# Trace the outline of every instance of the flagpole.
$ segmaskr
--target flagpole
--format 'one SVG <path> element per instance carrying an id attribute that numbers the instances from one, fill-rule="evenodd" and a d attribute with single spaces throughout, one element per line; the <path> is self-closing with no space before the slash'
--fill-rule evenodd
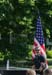
<path id="1" fill-rule="evenodd" d="M 40 13 L 39 9 L 37 5 L 38 4 L 38 0 L 35 0 L 35 3 L 37 14 L 40 15 Z"/>

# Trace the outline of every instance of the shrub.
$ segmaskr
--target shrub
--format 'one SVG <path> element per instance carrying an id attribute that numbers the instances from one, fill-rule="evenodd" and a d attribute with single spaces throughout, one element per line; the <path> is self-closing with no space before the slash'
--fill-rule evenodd
<path id="1" fill-rule="evenodd" d="M 0 60 L 4 60 L 4 56 L 2 52 L 0 52 Z"/>
<path id="2" fill-rule="evenodd" d="M 47 58 L 52 58 L 52 50 L 47 50 L 46 54 L 47 52 Z"/>

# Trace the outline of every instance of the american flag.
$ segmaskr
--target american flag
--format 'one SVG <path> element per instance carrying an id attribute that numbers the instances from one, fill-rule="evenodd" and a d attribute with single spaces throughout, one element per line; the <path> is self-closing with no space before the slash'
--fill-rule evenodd
<path id="1" fill-rule="evenodd" d="M 33 48 L 32 53 L 32 60 L 34 58 L 36 53 L 34 49 L 35 49 L 36 46 L 39 46 L 40 48 L 40 52 L 46 59 L 46 52 L 44 39 L 43 33 L 43 29 L 42 28 L 40 16 L 39 15 L 37 19 L 36 30 L 34 40 Z"/>

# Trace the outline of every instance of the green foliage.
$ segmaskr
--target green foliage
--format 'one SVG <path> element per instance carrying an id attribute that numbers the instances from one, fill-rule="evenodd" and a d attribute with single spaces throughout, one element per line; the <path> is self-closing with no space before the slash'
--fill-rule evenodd
<path id="1" fill-rule="evenodd" d="M 0 52 L 0 61 L 3 61 L 4 60 L 4 56 L 3 52 Z"/>
<path id="2" fill-rule="evenodd" d="M 31 58 L 32 58 L 32 50 L 30 50 L 28 54 L 28 57 Z"/>
<path id="3" fill-rule="evenodd" d="M 0 49 L 2 53 L 3 51 L 3 55 L 1 53 L 1 56 L 5 55 L 3 56 L 5 57 L 1 57 L 4 59 L 8 59 L 8 58 L 12 60 L 17 59 L 15 60 L 19 59 L 23 59 L 21 58 L 25 59 L 27 57 L 31 57 L 31 53 L 30 51 L 32 50 L 32 46 L 34 41 L 33 40 L 34 38 L 36 21 L 38 14 L 38 10 L 39 10 L 41 18 L 41 20 L 43 28 L 45 39 L 45 41 L 47 37 L 49 38 L 51 37 L 52 39 L 52 1 L 50 0 L 0 0 L 0 32 L 1 36 L 0 43 Z M 11 41 L 10 34 L 12 34 L 12 39 Z M 12 40 L 12 44 L 11 42 Z M 30 49 L 29 47 L 30 45 Z M 7 52 L 6 50 L 7 48 Z"/>
<path id="4" fill-rule="evenodd" d="M 52 50 L 47 50 L 47 58 L 52 58 Z"/>

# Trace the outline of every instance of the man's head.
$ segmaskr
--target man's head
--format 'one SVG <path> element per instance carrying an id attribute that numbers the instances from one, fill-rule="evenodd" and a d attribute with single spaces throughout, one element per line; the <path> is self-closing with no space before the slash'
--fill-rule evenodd
<path id="1" fill-rule="evenodd" d="M 36 49 L 35 50 L 38 55 L 40 52 L 40 47 L 38 46 L 34 48 Z"/>

